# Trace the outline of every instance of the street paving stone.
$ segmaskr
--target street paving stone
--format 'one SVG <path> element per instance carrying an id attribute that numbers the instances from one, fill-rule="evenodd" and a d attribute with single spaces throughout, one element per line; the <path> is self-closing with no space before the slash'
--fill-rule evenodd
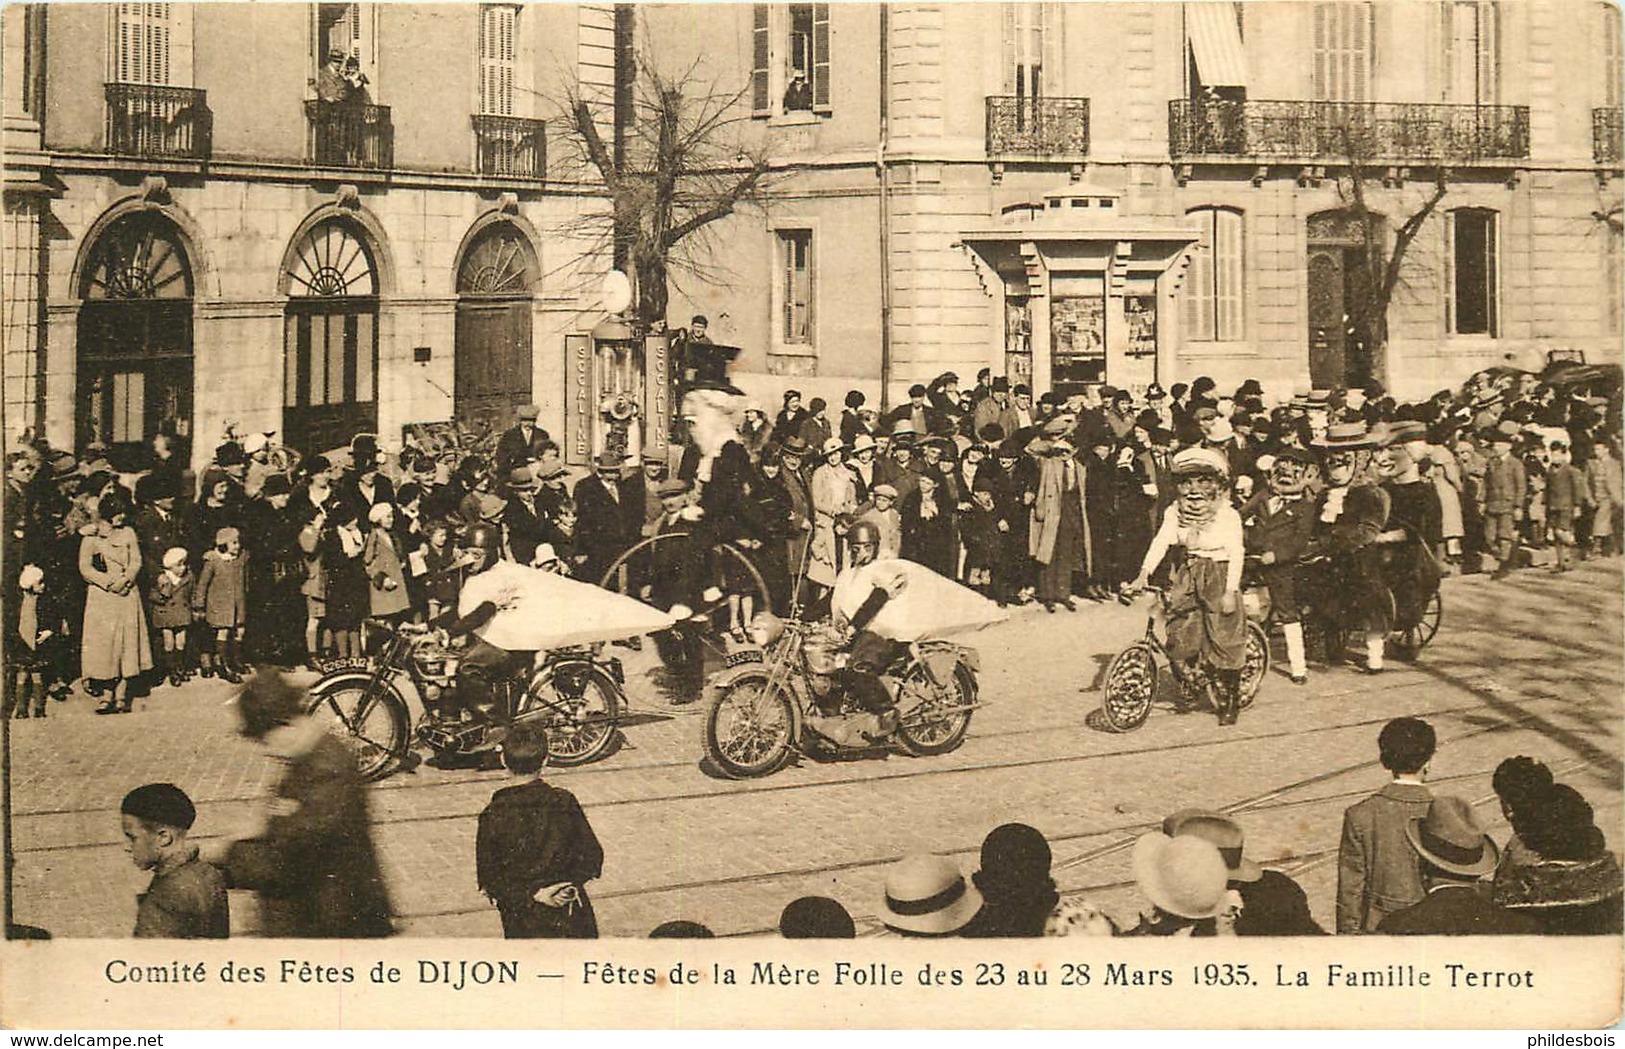
<path id="1" fill-rule="evenodd" d="M 1129 924 L 1138 906 L 1128 867 L 1130 842 L 1172 810 L 1194 805 L 1238 810 L 1252 856 L 1297 873 L 1321 922 L 1330 928 L 1341 810 L 1382 785 L 1374 738 L 1384 721 L 1404 713 L 1428 716 L 1442 739 L 1432 771 L 1437 790 L 1469 797 L 1499 837 L 1507 832 L 1487 784 L 1497 761 L 1516 752 L 1539 757 L 1583 791 L 1610 833 L 1621 816 L 1621 577 L 1614 561 L 1588 564 L 1563 577 L 1532 569 L 1499 583 L 1480 576 L 1446 580 L 1444 629 L 1416 664 L 1395 663 L 1381 678 L 1315 666 L 1307 688 L 1274 673 L 1238 726 L 1221 730 L 1210 716 L 1158 707 L 1140 731 L 1118 736 L 1094 727 L 1099 681 L 1112 655 L 1144 630 L 1145 605 L 1081 604 L 1077 613 L 1026 610 L 973 638 L 982 655 L 982 700 L 964 746 L 950 755 L 924 759 L 890 756 L 835 762 L 802 761 L 765 780 L 729 782 L 701 769 L 700 704 L 674 708 L 650 688 L 649 654 L 628 657 L 631 701 L 660 719 L 625 729 L 627 745 L 596 765 L 549 775 L 580 798 L 606 850 L 605 876 L 589 886 L 604 935 L 640 935 L 672 917 L 703 921 L 721 934 L 767 932 L 787 901 L 805 893 L 835 896 L 860 918 L 874 914 L 888 862 L 912 851 L 941 851 L 974 870 L 981 836 L 1002 821 L 1029 822 L 1051 839 L 1060 891 L 1084 894 Z M 12 723 L 17 920 L 66 936 L 124 936 L 145 878 L 123 856 L 116 807 L 128 788 L 154 779 L 179 783 L 199 804 L 196 838 L 228 837 L 254 820 L 277 766 L 235 735 L 229 687 L 213 681 L 156 690 L 129 716 L 94 717 L 84 698 L 53 706 L 49 718 Z M 422 766 L 369 789 L 374 834 L 406 936 L 498 936 L 498 918 L 473 883 L 474 818 L 506 774 Z M 251 934 L 258 927 L 251 896 L 233 893 L 234 934 Z"/>

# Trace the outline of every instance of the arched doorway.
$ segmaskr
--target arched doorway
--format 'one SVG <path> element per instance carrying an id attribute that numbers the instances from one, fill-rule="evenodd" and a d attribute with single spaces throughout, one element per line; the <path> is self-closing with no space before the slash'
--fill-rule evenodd
<path id="1" fill-rule="evenodd" d="M 454 414 L 459 421 L 472 426 L 505 427 L 511 421 L 513 409 L 532 400 L 532 300 L 537 277 L 537 257 L 527 237 L 511 222 L 496 222 L 479 232 L 464 254 L 457 275 L 458 301 L 455 322 Z"/>
<path id="2" fill-rule="evenodd" d="M 92 246 L 79 291 L 82 302 L 77 330 L 76 446 L 81 450 L 94 441 L 108 444 L 110 460 L 119 469 L 134 470 L 146 466 L 145 444 L 160 431 L 175 437 L 178 460 L 189 460 L 193 389 L 193 273 L 177 227 L 158 211 L 139 211 L 113 221 Z"/>
<path id="3" fill-rule="evenodd" d="M 378 282 L 374 253 L 359 228 L 343 218 L 326 218 L 310 228 L 297 240 L 284 275 L 289 296 L 285 321 L 284 442 L 309 455 L 346 445 L 356 433 L 375 432 L 377 424 Z"/>
<path id="4" fill-rule="evenodd" d="M 1363 327 L 1358 321 L 1362 310 L 1371 308 L 1373 278 L 1366 245 L 1364 223 L 1356 211 L 1328 211 L 1309 216 L 1307 226 L 1307 272 L 1310 383 L 1317 388 L 1365 386 L 1376 376 L 1377 363 L 1373 358 L 1373 348 L 1366 345 Z M 1370 218 L 1381 226 L 1383 217 L 1372 214 Z"/>

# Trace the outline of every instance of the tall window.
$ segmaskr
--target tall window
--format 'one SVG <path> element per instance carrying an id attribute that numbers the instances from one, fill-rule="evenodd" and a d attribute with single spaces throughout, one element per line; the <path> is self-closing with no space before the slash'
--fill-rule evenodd
<path id="1" fill-rule="evenodd" d="M 766 116 L 778 113 L 809 112 L 828 114 L 831 110 L 831 65 L 830 4 L 754 4 L 753 9 L 753 54 L 752 103 L 753 115 Z"/>
<path id="2" fill-rule="evenodd" d="M 112 55 L 113 65 L 112 82 L 163 85 L 170 84 L 171 3 L 118 3 L 115 10 L 115 37 Z"/>
<path id="3" fill-rule="evenodd" d="M 1187 341 L 1239 341 L 1244 338 L 1242 217 L 1239 212 L 1221 208 L 1200 208 L 1187 213 L 1202 227 L 1201 241 L 1193 248 L 1192 260 L 1186 282 L 1185 313 L 1185 336 Z"/>
<path id="4" fill-rule="evenodd" d="M 507 5 L 486 5 L 481 8 L 479 47 L 480 69 L 480 113 L 484 115 L 514 116 L 516 30 L 519 8 Z"/>
<path id="5" fill-rule="evenodd" d="M 1604 62 L 1603 67 L 1603 106 L 1619 108 L 1622 103 L 1622 66 L 1621 37 L 1623 31 L 1621 10 L 1612 1 L 1602 4 L 1604 14 L 1602 36 Z"/>
<path id="6" fill-rule="evenodd" d="M 1443 50 L 1441 66 L 1443 74 L 1442 97 L 1446 103 L 1469 105 L 1494 105 L 1497 101 L 1499 75 L 1498 9 L 1493 0 L 1444 0 L 1440 7 Z"/>
<path id="7" fill-rule="evenodd" d="M 1056 4 L 1033 2 L 1008 2 L 1003 4 L 1005 65 L 1005 93 L 1026 100 L 1034 100 L 1054 93 L 1054 79 L 1059 71 L 1052 68 L 1053 38 L 1058 32 Z"/>
<path id="8" fill-rule="evenodd" d="M 1448 270 L 1447 321 L 1449 333 L 1459 335 L 1498 335 L 1498 245 L 1496 212 L 1485 209 L 1465 208 L 1450 212 L 1446 226 Z"/>
<path id="9" fill-rule="evenodd" d="M 328 54 L 335 49 L 358 60 L 359 72 L 367 78 L 369 94 L 377 95 L 375 82 L 377 73 L 375 3 L 321 3 L 314 6 L 315 18 L 313 41 L 315 47 L 313 57 L 314 67 L 319 69 L 325 64 Z"/>
<path id="10" fill-rule="evenodd" d="M 1321 0 L 1313 5 L 1312 72 L 1312 95 L 1316 100 L 1364 101 L 1368 99 L 1371 80 L 1375 13 L 1372 4 L 1363 0 Z"/>
<path id="11" fill-rule="evenodd" d="M 780 285 L 782 323 L 780 343 L 790 345 L 812 345 L 816 343 L 813 312 L 815 272 L 813 254 L 813 236 L 811 230 L 784 230 L 778 232 L 781 274 Z"/>

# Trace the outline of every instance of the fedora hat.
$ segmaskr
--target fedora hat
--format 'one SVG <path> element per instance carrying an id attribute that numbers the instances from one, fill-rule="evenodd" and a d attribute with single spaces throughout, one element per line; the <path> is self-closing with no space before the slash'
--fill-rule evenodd
<path id="1" fill-rule="evenodd" d="M 888 870 L 881 912 L 884 923 L 895 929 L 928 935 L 945 935 L 964 927 L 982 907 L 982 895 L 951 860 L 936 855 L 916 854 L 899 861 Z"/>
<path id="2" fill-rule="evenodd" d="M 1190 919 L 1203 919 L 1217 916 L 1225 909 L 1229 869 L 1217 847 L 1203 838 L 1192 835 L 1170 837 L 1158 831 L 1141 836 L 1133 848 L 1132 865 L 1137 884 L 1151 902 L 1166 913 Z"/>
<path id="3" fill-rule="evenodd" d="M 1334 422 L 1328 426 L 1324 436 L 1313 441 L 1314 446 L 1329 449 L 1355 449 L 1372 447 L 1373 442 L 1365 422 L 1361 420 Z"/>
<path id="4" fill-rule="evenodd" d="M 609 451 L 603 451 L 594 460 L 595 469 L 602 471 L 620 471 L 625 462 L 625 457 Z"/>
<path id="5" fill-rule="evenodd" d="M 1467 877 L 1481 877 L 1495 871 L 1500 855 L 1495 842 L 1480 829 L 1473 815 L 1471 804 L 1463 798 L 1445 795 L 1433 798 L 1425 817 L 1412 820 L 1406 825 L 1406 835 L 1412 846 L 1426 862 L 1446 872 Z"/>
<path id="6" fill-rule="evenodd" d="M 530 466 L 519 466 L 510 470 L 507 477 L 508 488 L 518 491 L 534 489 L 537 479 L 535 471 Z"/>
<path id="7" fill-rule="evenodd" d="M 1170 815 L 1163 820 L 1163 833 L 1172 839 L 1186 834 L 1201 838 L 1216 846 L 1230 871 L 1230 881 L 1255 882 L 1261 878 L 1263 871 L 1257 864 L 1243 856 L 1244 832 L 1238 823 L 1220 813 L 1202 809 L 1184 809 Z"/>
<path id="8" fill-rule="evenodd" d="M 913 440 L 918 434 L 910 419 L 898 419 L 894 424 L 891 436 L 894 441 L 903 440 Z"/>
<path id="9" fill-rule="evenodd" d="M 781 444 L 782 455 L 804 456 L 811 450 L 807 441 L 798 435 L 792 434 L 784 439 Z"/>
<path id="10" fill-rule="evenodd" d="M 1424 423 L 1412 420 L 1401 420 L 1379 424 L 1375 434 L 1378 444 L 1384 447 L 1427 439 L 1427 428 Z"/>

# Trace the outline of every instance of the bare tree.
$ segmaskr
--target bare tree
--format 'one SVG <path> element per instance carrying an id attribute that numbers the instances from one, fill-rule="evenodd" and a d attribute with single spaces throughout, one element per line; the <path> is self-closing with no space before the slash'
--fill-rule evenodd
<path id="1" fill-rule="evenodd" d="M 635 78 L 633 111 L 622 156 L 606 141 L 600 123 L 610 106 L 574 92 L 567 100 L 566 123 L 582 174 L 604 185 L 609 209 L 584 214 L 576 230 L 598 249 L 609 249 L 631 269 L 636 291 L 635 318 L 645 330 L 657 329 L 666 319 L 670 278 L 681 275 L 716 284 L 720 279 L 708 227 L 758 199 L 767 186 L 770 168 L 765 141 L 749 141 L 748 85 L 731 91 L 700 75 L 698 60 L 676 75 L 665 74 L 645 56 L 639 56 Z"/>
<path id="2" fill-rule="evenodd" d="M 1422 204 L 1395 227 L 1391 245 L 1387 241 L 1388 217 L 1370 206 L 1368 192 L 1370 183 L 1383 181 L 1389 168 L 1379 175 L 1371 158 L 1373 151 L 1370 129 L 1351 128 L 1347 123 L 1340 130 L 1347 170 L 1338 176 L 1338 191 L 1349 214 L 1358 222 L 1364 244 L 1366 271 L 1358 292 L 1345 303 L 1353 332 L 1365 349 L 1374 367 L 1381 368 L 1389 336 L 1388 311 L 1401 282 L 1406 258 L 1414 242 L 1448 192 L 1448 170 L 1442 163 L 1435 168 L 1432 186 Z"/>

